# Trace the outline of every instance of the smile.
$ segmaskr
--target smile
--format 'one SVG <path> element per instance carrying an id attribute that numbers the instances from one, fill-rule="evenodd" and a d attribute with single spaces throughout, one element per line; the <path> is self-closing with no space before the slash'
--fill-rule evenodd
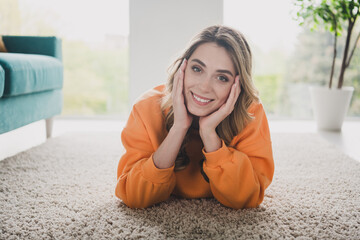
<path id="1" fill-rule="evenodd" d="M 191 92 L 191 93 L 193 97 L 193 98 L 197 104 L 201 105 L 205 105 L 212 101 L 213 101 L 213 99 L 209 99 L 201 97 Z"/>

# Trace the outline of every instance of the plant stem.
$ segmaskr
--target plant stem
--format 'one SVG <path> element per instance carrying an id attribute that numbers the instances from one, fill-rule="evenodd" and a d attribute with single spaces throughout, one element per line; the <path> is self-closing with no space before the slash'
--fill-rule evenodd
<path id="1" fill-rule="evenodd" d="M 338 89 L 341 89 L 343 84 L 344 78 L 344 73 L 347 66 L 346 64 L 347 62 L 347 58 L 349 50 L 349 46 L 352 32 L 354 24 L 354 22 L 349 19 L 349 22 L 347 32 L 346 42 L 344 51 L 343 56 L 341 68 L 339 78 L 338 85 Z"/>
<path id="2" fill-rule="evenodd" d="M 334 40 L 334 45 L 333 50 L 334 48 L 333 57 L 331 69 L 330 79 L 329 84 L 329 89 L 333 88 L 332 87 L 332 83 L 334 71 L 335 64 L 337 52 L 337 23 L 335 19 L 334 23 L 335 23 Z"/>
<path id="3" fill-rule="evenodd" d="M 360 31 L 359 34 L 358 34 L 352 49 L 351 52 L 351 53 L 347 62 L 346 66 L 347 68 L 350 64 L 351 59 L 354 53 L 357 46 L 357 43 L 360 37 Z"/>

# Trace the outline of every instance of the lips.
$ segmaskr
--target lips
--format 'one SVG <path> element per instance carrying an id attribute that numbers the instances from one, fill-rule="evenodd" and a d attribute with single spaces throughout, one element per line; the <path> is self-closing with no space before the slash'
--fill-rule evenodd
<path id="1" fill-rule="evenodd" d="M 207 98 L 194 94 L 192 91 L 191 93 L 192 97 L 195 103 L 199 104 L 197 105 L 201 105 L 203 106 L 208 104 L 214 100 L 212 99 Z"/>

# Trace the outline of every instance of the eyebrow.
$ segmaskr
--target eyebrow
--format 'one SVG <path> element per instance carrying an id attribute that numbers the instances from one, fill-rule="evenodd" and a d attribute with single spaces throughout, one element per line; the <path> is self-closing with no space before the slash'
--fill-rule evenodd
<path id="1" fill-rule="evenodd" d="M 220 69 L 218 70 L 217 71 L 217 72 L 224 73 L 226 73 L 232 76 L 233 78 L 233 74 L 228 70 Z M 206 67 L 206 64 L 201 61 L 202 60 L 197 59 L 193 59 L 192 62 L 196 62 L 200 64 L 201 66 Z"/>

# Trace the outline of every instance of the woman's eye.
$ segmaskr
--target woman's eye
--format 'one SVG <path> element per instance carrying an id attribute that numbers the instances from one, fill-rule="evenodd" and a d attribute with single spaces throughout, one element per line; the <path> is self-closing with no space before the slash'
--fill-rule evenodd
<path id="1" fill-rule="evenodd" d="M 218 78 L 219 80 L 224 82 L 228 82 L 228 78 L 224 76 L 219 76 Z"/>
<path id="2" fill-rule="evenodd" d="M 192 71 L 197 72 L 201 72 L 201 69 L 195 66 L 191 68 L 194 70 Z"/>

